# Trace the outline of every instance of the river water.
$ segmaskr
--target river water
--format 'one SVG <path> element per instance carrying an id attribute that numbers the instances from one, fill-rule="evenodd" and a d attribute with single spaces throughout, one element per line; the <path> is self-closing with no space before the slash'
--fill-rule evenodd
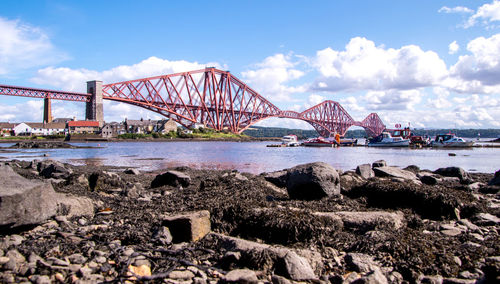
<path id="1" fill-rule="evenodd" d="M 468 171 L 492 173 L 500 169 L 500 148 L 442 149 L 379 148 L 357 147 L 323 148 L 307 147 L 277 148 L 265 147 L 274 142 L 264 142 L 177 141 L 173 142 L 111 142 L 89 143 L 69 143 L 78 146 L 90 146 L 99 148 L 63 149 L 16 149 L 13 153 L 0 152 L 1 160 L 20 159 L 18 160 L 52 159 L 77 165 L 108 165 L 130 167 L 134 167 L 145 171 L 177 166 L 187 166 L 197 168 L 222 169 L 234 169 L 255 174 L 287 168 L 300 164 L 318 161 L 326 162 L 336 168 L 345 170 L 354 169 L 357 165 L 382 159 L 387 161 L 389 165 L 404 167 L 411 165 L 416 165 L 423 169 L 435 170 L 440 167 L 457 166 L 461 167 Z M 2 144 L 0 150 L 13 144 Z M 457 156 L 449 156 L 452 152 Z"/>

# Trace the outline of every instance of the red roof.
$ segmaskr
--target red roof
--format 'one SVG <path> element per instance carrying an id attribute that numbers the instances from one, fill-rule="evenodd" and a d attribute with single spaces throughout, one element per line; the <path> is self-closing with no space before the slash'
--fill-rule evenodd
<path id="1" fill-rule="evenodd" d="M 71 127 L 99 127 L 99 122 L 97 121 L 68 121 L 68 126 Z"/>

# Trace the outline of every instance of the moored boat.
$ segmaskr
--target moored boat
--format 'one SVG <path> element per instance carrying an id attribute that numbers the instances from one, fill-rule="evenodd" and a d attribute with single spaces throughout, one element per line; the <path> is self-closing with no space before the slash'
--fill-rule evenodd
<path id="1" fill-rule="evenodd" d="M 287 135 L 282 137 L 282 144 L 287 146 L 288 147 L 293 147 L 300 146 L 300 144 L 296 135 Z"/>
<path id="2" fill-rule="evenodd" d="M 403 139 L 402 137 L 392 137 L 390 133 L 388 132 L 383 132 L 383 133 L 376 137 L 369 140 L 368 145 L 370 147 L 408 147 L 411 140 L 407 139 Z"/>
<path id="3" fill-rule="evenodd" d="M 337 141 L 336 141 L 333 139 L 326 139 L 322 137 L 317 137 L 319 138 L 314 138 L 304 141 L 303 145 L 305 146 L 314 147 L 337 147 L 338 145 Z"/>
<path id="4" fill-rule="evenodd" d="M 473 141 L 467 141 L 461 137 L 457 137 L 454 133 L 450 133 L 446 134 L 441 134 L 437 135 L 434 141 L 432 141 L 431 146 L 434 147 L 471 147 L 475 144 L 474 143 Z"/>

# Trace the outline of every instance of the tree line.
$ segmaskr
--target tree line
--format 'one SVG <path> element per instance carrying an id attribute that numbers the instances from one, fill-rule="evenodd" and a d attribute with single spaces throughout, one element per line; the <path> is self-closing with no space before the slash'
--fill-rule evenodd
<path id="1" fill-rule="evenodd" d="M 293 129 L 273 127 L 266 127 L 252 126 L 252 127 L 244 131 L 243 134 L 253 137 L 259 138 L 272 137 L 282 137 L 286 135 L 297 135 L 298 139 L 305 139 L 319 136 L 315 130 Z M 500 129 L 412 129 L 411 130 L 414 135 L 420 136 L 427 135 L 432 137 L 438 134 L 455 133 L 457 136 L 471 138 L 479 137 L 484 138 L 495 138 L 500 137 Z M 362 138 L 366 137 L 366 132 L 362 129 L 358 129 L 354 130 L 347 130 L 345 137 L 348 138 Z"/>

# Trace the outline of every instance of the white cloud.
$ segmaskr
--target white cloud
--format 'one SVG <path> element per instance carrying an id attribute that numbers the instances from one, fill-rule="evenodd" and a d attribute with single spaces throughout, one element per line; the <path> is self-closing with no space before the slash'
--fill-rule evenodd
<path id="1" fill-rule="evenodd" d="M 500 19 L 500 1 L 496 0 L 493 1 L 493 2 L 489 4 L 485 4 L 478 8 L 478 9 L 468 20 L 465 24 L 464 27 L 466 28 L 471 27 L 477 24 L 478 21 L 482 21 L 483 25 L 487 25 L 492 22 L 499 21 Z"/>
<path id="2" fill-rule="evenodd" d="M 86 69 L 74 69 L 63 67 L 49 67 L 38 70 L 36 77 L 31 79 L 34 83 L 53 86 L 68 91 L 77 91 L 86 92 L 86 81 L 95 80 L 102 80 L 104 84 L 143 78 L 180 72 L 202 69 L 208 66 L 221 67 L 218 63 L 206 63 L 190 62 L 182 60 L 176 61 L 171 61 L 152 56 L 134 65 L 124 65 L 100 72 Z"/>
<path id="3" fill-rule="evenodd" d="M 436 87 L 434 88 L 434 92 L 436 95 L 436 99 L 427 99 L 428 105 L 429 106 L 433 108 L 438 109 L 448 108 L 452 106 L 452 104 L 448 98 L 450 94 L 450 93 L 447 89 L 440 87 Z"/>
<path id="4" fill-rule="evenodd" d="M 449 47 L 449 54 L 454 54 L 459 50 L 459 46 L 456 41 L 452 41 L 454 42 L 450 43 L 448 47 Z"/>
<path id="5" fill-rule="evenodd" d="M 301 78 L 305 73 L 295 68 L 298 62 L 292 62 L 292 55 L 277 54 L 268 57 L 261 62 L 255 65 L 255 69 L 242 72 L 242 77 L 243 81 L 258 92 L 267 99 L 274 104 L 282 102 L 293 102 L 291 95 L 305 90 L 305 86 L 290 86 L 290 80 L 291 81 Z"/>
<path id="6" fill-rule="evenodd" d="M 10 104 L 8 105 L 0 104 L 0 121 L 5 121 L 18 122 L 25 121 L 32 122 L 41 121 L 43 116 L 43 100 L 28 100 L 24 103 Z"/>
<path id="7" fill-rule="evenodd" d="M 308 99 L 305 105 L 305 109 L 311 108 L 312 107 L 316 105 L 321 103 L 326 100 L 326 98 L 320 95 L 314 94 L 310 94 L 312 95 L 309 95 Z"/>
<path id="8" fill-rule="evenodd" d="M 338 51 L 328 48 L 318 51 L 313 64 L 322 75 L 313 86 L 313 90 L 332 91 L 346 90 L 350 91 L 359 90 L 379 90 L 398 89 L 403 90 L 436 85 L 447 75 L 447 69 L 443 60 L 433 51 L 423 51 L 420 47 L 413 45 L 404 46 L 399 49 L 387 49 L 382 46 L 376 46 L 374 42 L 361 37 L 351 38 L 344 51 Z"/>
<path id="9" fill-rule="evenodd" d="M 10 20 L 0 17 L 0 75 L 5 75 L 21 71 L 21 70 L 59 62 L 67 58 L 67 55 L 59 51 L 54 47 L 46 33 L 39 28 L 30 25 L 17 20 Z"/>
<path id="10" fill-rule="evenodd" d="M 471 40 L 467 46 L 467 50 L 472 54 L 468 55 L 460 56 L 456 64 L 450 68 L 450 77 L 443 83 L 450 88 L 459 92 L 480 93 L 496 93 L 500 91 L 500 33 L 487 38 L 481 37 Z"/>
<path id="11" fill-rule="evenodd" d="M 466 7 L 460 6 L 459 6 L 451 8 L 444 6 L 438 10 L 438 12 L 443 13 L 472 13 L 475 11 Z"/>
<path id="12" fill-rule="evenodd" d="M 371 91 L 366 94 L 364 98 L 367 103 L 367 109 L 372 110 L 414 110 L 414 106 L 421 101 L 423 94 L 418 90 L 405 90 L 401 91 L 393 90 L 388 91 Z"/>

